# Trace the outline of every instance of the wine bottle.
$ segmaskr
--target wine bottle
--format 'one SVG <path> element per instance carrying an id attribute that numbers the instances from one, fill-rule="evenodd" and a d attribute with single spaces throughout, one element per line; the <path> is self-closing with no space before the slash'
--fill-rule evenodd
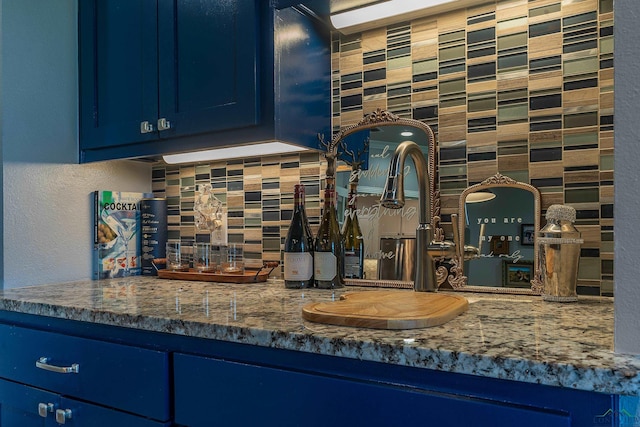
<path id="1" fill-rule="evenodd" d="M 361 229 L 358 221 L 356 200 L 357 198 L 357 190 L 356 185 L 351 186 L 348 196 L 347 207 L 342 233 L 344 240 L 344 278 L 363 279 L 364 259 L 364 242 Z"/>
<path id="2" fill-rule="evenodd" d="M 343 287 L 344 261 L 343 257 L 344 243 L 341 236 L 337 219 L 337 215 L 335 201 L 335 190 L 332 185 L 328 185 L 325 190 L 324 207 L 320 225 L 316 239 L 314 249 L 314 273 L 315 283 L 318 288 L 329 289 Z"/>
<path id="3" fill-rule="evenodd" d="M 314 286 L 313 273 L 313 237 L 306 214 L 305 207 L 305 187 L 301 184 L 294 185 L 294 209 L 291 222 L 285 242 L 284 253 L 284 280 L 286 288 L 308 288 Z"/>

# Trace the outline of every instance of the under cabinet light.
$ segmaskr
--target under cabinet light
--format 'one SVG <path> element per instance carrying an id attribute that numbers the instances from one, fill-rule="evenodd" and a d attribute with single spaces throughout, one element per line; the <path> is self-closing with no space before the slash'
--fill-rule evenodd
<path id="1" fill-rule="evenodd" d="M 309 150 L 306 148 L 282 142 L 267 142 L 265 143 L 218 148 L 214 149 L 184 153 L 168 155 L 163 156 L 163 160 L 168 164 L 187 163 L 193 163 L 218 160 L 224 160 L 237 158 L 254 157 L 288 153 Z"/>
<path id="2" fill-rule="evenodd" d="M 457 0 L 390 0 L 359 8 L 337 13 L 330 16 L 331 23 L 338 30 L 344 30 L 351 27 L 355 27 L 372 22 L 414 13 L 418 11 L 453 2 Z"/>

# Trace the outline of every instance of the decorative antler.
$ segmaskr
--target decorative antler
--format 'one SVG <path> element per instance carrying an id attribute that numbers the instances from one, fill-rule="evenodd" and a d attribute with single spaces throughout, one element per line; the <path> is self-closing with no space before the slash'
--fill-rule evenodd
<path id="1" fill-rule="evenodd" d="M 370 138 L 366 138 L 363 142 L 361 148 L 356 151 L 350 150 L 348 149 L 344 139 L 340 141 L 340 144 L 344 153 L 350 156 L 352 160 L 344 159 L 345 163 L 349 164 L 352 168 L 353 171 L 359 169 L 364 162 L 363 155 L 367 153 L 370 143 Z"/>
<path id="2" fill-rule="evenodd" d="M 327 169 L 326 173 L 327 183 L 334 183 L 331 181 L 335 180 L 336 164 L 337 159 L 338 155 L 338 143 L 333 141 L 329 142 L 325 141 L 324 135 L 319 133 L 318 138 L 320 143 L 325 149 L 324 156 L 327 160 Z"/>
<path id="3" fill-rule="evenodd" d="M 367 138 L 363 141 L 362 148 L 356 151 L 352 150 L 349 150 L 343 138 L 340 143 L 342 149 L 345 154 L 351 157 L 351 160 L 343 159 L 345 163 L 349 164 L 351 167 L 351 175 L 349 178 L 349 182 L 357 186 L 359 179 L 359 175 L 358 171 L 362 169 L 362 165 L 364 162 L 363 155 L 368 152 L 368 150 L 370 143 L 370 138 Z"/>

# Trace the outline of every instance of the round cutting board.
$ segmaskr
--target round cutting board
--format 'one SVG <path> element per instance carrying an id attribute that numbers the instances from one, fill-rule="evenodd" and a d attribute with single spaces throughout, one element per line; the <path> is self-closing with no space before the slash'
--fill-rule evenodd
<path id="1" fill-rule="evenodd" d="M 468 302 L 464 297 L 456 295 L 407 291 L 386 291 L 385 290 L 345 293 L 338 301 L 311 303 L 306 305 L 302 308 L 302 317 L 310 321 L 335 325 L 361 327 L 380 329 L 408 329 L 432 327 L 443 324 L 467 310 Z"/>

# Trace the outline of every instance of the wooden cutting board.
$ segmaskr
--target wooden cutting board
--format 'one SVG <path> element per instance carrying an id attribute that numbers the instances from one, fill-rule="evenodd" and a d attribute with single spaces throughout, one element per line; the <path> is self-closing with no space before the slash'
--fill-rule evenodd
<path id="1" fill-rule="evenodd" d="M 349 293 L 343 294 L 338 301 L 312 303 L 305 305 L 302 309 L 302 317 L 308 321 L 344 326 L 349 326 L 382 329 L 408 329 L 432 327 L 443 324 L 467 310 L 468 306 L 467 300 L 462 296 L 447 294 L 406 291 L 387 291 L 381 290 Z"/>

